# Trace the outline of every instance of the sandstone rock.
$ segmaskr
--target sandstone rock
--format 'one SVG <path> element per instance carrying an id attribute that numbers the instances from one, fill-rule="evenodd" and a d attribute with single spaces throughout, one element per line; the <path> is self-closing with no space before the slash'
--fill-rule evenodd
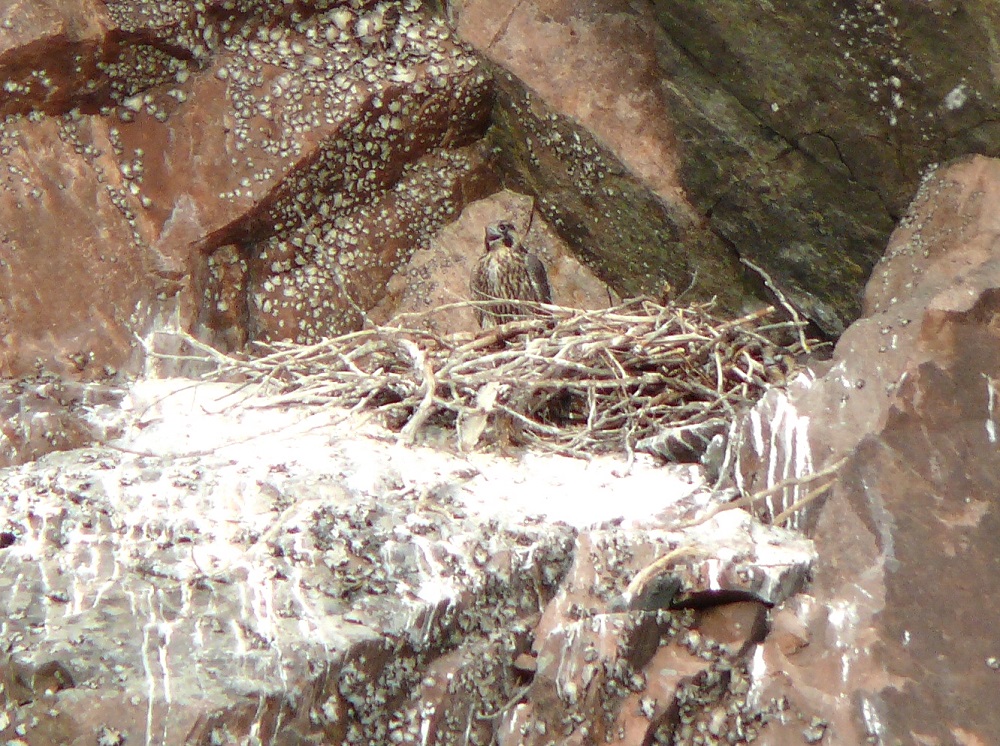
<path id="1" fill-rule="evenodd" d="M 801 717 L 776 728 L 764 743 L 789 743 L 809 732 L 813 742 L 852 744 L 871 739 L 884 743 L 989 743 L 1000 728 L 995 702 L 997 641 L 981 602 L 1000 591 L 994 569 L 1000 506 L 994 498 L 1000 471 L 995 441 L 995 382 L 999 374 L 995 331 L 998 231 L 993 206 L 1000 197 L 1000 162 L 975 156 L 929 173 L 869 283 L 865 299 L 866 316 L 848 329 L 821 375 L 780 400 L 783 416 L 774 418 L 776 398 L 762 407 L 762 419 L 771 423 L 770 435 L 758 433 L 744 442 L 747 463 L 756 462 L 760 488 L 846 458 L 827 497 L 800 510 L 797 523 L 811 531 L 821 556 L 812 586 L 778 613 L 785 631 L 762 645 L 762 673 L 770 696 L 787 696 Z M 761 507 L 763 516 L 774 516 L 806 488 L 799 486 L 775 495 L 776 507 Z"/>
<path id="2" fill-rule="evenodd" d="M 0 203 L 4 287 L 2 371 L 23 376 L 41 359 L 55 371 L 93 379 L 135 364 L 132 335 L 175 311 L 185 327 L 228 349 L 252 339 L 313 338 L 354 326 L 384 295 L 388 280 L 469 202 L 495 191 L 499 177 L 534 197 L 540 213 L 606 282 L 622 293 L 660 292 L 665 281 L 694 299 L 715 295 L 726 310 L 742 310 L 767 294 L 754 267 L 761 267 L 792 302 L 829 334 L 838 334 L 858 312 L 856 293 L 924 163 L 964 150 L 991 150 L 994 106 L 986 42 L 997 19 L 990 13 L 948 13 L 921 4 L 761 8 L 745 17 L 722 5 L 694 10 L 663 1 L 642 8 L 623 2 L 438 3 L 461 35 L 506 70 L 497 77 L 500 99 L 489 140 L 480 141 L 492 104 L 492 74 L 418 3 L 362 2 L 327 4 L 80 2 L 15 5 L 0 30 L 0 77 L 5 93 L 0 150 L 7 188 Z M 983 49 L 969 70 L 930 50 L 954 49 L 961 38 Z M 100 278 L 100 294 L 85 282 L 59 283 L 52 276 Z M 81 374 L 70 361 L 82 355 L 93 361 Z"/>
<path id="3" fill-rule="evenodd" d="M 647 293 L 659 296 L 665 286 L 684 292 L 693 300 L 716 298 L 721 307 L 731 313 L 759 304 L 734 254 L 704 227 L 685 204 L 677 205 L 655 195 L 591 134 L 564 117 L 513 76 L 497 70 L 496 125 L 490 135 L 499 152 L 497 169 L 511 173 L 510 182 L 536 198 L 539 211 L 577 251 L 595 273 L 625 297 Z"/>
<path id="4" fill-rule="evenodd" d="M 994 698 L 1000 654 L 984 601 L 999 592 L 996 569 L 997 223 L 1000 165 L 983 157 L 960 161 L 927 177 L 858 304 L 856 293 L 927 163 L 967 150 L 995 153 L 994 10 L 967 3 L 760 4 L 493 2 L 440 3 L 460 34 L 505 70 L 492 71 L 415 3 L 80 2 L 12 4 L 0 27 L 0 372 L 20 377 L 0 388 L 0 462 L 0 523 L 4 649 L 0 655 L 0 737 L 9 743 L 452 743 L 691 743 L 739 739 L 761 743 L 989 743 L 1000 729 Z M 701 467 L 597 459 L 587 466 L 529 455 L 520 461 L 394 446 L 391 433 L 317 409 L 244 406 L 237 388 L 139 382 L 126 399 L 102 380 L 144 367 L 192 372 L 197 360 L 145 360 L 135 333 L 178 325 L 227 350 L 258 340 L 317 337 L 463 294 L 463 263 L 481 249 L 480 220 L 521 205 L 563 301 L 580 306 L 600 296 L 599 277 L 619 290 L 715 295 L 729 311 L 760 302 L 765 278 L 830 335 L 845 331 L 832 358 L 767 396 L 733 435 L 733 477 L 712 490 Z M 596 271 L 579 283 L 551 227 Z M 766 495 L 743 510 L 715 511 L 733 490 Z M 836 464 L 836 479 L 809 480 Z"/>
<path id="5" fill-rule="evenodd" d="M 134 342 L 130 331 L 147 323 L 151 298 L 164 289 L 149 255 L 129 248 L 143 237 L 129 198 L 114 183 L 107 182 L 103 175 L 117 172 L 105 124 L 90 117 L 76 121 L 68 115 L 65 119 L 45 118 L 39 121 L 5 119 L 0 128 L 0 159 L 4 163 L 0 205 L 2 240 L 0 244 L 0 369 L 12 376 L 30 375 L 39 361 L 52 370 L 92 380 L 112 375 L 128 363 Z"/>
<path id="6" fill-rule="evenodd" d="M 82 3 L 29 9 L 18 5 L 17 34 L 8 34 L 0 74 L 6 93 L 0 147 L 6 189 L 0 196 L 3 352 L 0 369 L 15 376 L 31 372 L 38 358 L 53 371 L 80 376 L 70 361 L 81 355 L 92 362 L 83 375 L 94 378 L 135 363 L 133 333 L 143 333 L 161 316 L 176 311 L 181 324 L 210 341 L 231 348 L 252 339 L 312 339 L 360 324 L 360 315 L 378 301 L 395 269 L 469 201 L 496 189 L 478 145 L 492 101 L 489 80 L 474 55 L 452 40 L 444 24 L 411 4 L 359 3 L 293 9 L 267 2 L 232 4 Z"/>

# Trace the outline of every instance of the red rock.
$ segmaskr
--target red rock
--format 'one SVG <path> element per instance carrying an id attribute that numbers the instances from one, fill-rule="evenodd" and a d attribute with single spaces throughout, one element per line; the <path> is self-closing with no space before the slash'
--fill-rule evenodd
<path id="1" fill-rule="evenodd" d="M 179 310 L 180 325 L 230 348 L 252 338 L 309 340 L 357 326 L 362 312 L 380 300 L 390 277 L 430 235 L 493 184 L 475 144 L 485 128 L 490 99 L 489 80 L 470 53 L 454 42 L 444 25 L 424 14 L 378 6 L 305 13 L 261 6 L 248 15 L 217 2 L 204 7 L 67 4 L 30 10 L 18 5 L 17 33 L 0 35 L 9 47 L 0 64 L 9 86 L 6 111 L 32 114 L 5 120 L 0 137 L 0 170 L 7 179 L 0 206 L 4 228 L 0 269 L 4 282 L 0 371 L 19 376 L 33 369 L 37 357 L 52 371 L 93 378 L 123 368 L 133 359 L 134 335 L 147 332 L 155 316 Z M 90 361 L 82 373 L 69 360 L 82 356 Z M 32 68 L 42 55 L 49 62 L 43 74 Z"/>
<path id="2" fill-rule="evenodd" d="M 737 656 L 743 656 L 751 645 L 761 642 L 770 632 L 767 617 L 767 609 L 764 604 L 756 601 L 744 601 L 713 606 L 700 613 L 696 624 L 699 632 L 709 640 L 725 647 L 730 654 Z"/>
<path id="3" fill-rule="evenodd" d="M 776 609 L 772 616 L 769 637 L 771 642 L 775 643 L 783 655 L 788 656 L 797 653 L 807 646 L 811 640 L 808 629 L 802 621 L 791 609 L 789 603 L 783 608 Z"/>
<path id="4" fill-rule="evenodd" d="M 577 118 L 624 160 L 633 172 L 664 198 L 689 207 L 678 171 L 679 163 L 676 136 L 667 102 L 656 92 L 650 63 L 655 34 L 636 17 L 621 11 L 621 3 L 608 3 L 606 7 L 563 0 L 523 3 L 473 0 L 463 3 L 455 12 L 457 31 L 466 40 L 526 82 L 556 110 Z M 577 83 L 583 78 L 590 82 L 583 87 Z"/>
<path id="5" fill-rule="evenodd" d="M 732 604 L 694 615 L 660 608 L 640 611 L 618 603 L 633 578 L 680 543 L 663 525 L 577 532 L 557 523 L 527 537 L 452 522 L 447 535 L 398 489 L 382 490 L 379 504 L 330 514 L 310 508 L 278 534 L 250 523 L 231 546 L 273 572 L 279 607 L 242 574 L 206 572 L 215 542 L 178 518 L 205 473 L 146 456 L 75 453 L 6 474 L 0 548 L 12 651 L 38 659 L 1 667 L 4 738 L 29 727 L 32 744 L 89 742 L 125 731 L 168 742 L 275 736 L 339 741 L 392 733 L 416 741 L 423 725 L 441 740 L 469 731 L 508 744 L 714 738 L 746 731 L 763 743 L 990 742 L 998 731 L 996 630 L 982 603 L 998 594 L 997 418 L 1000 266 L 996 260 L 1000 164 L 971 157 L 928 178 L 868 285 L 863 318 L 844 333 L 831 362 L 761 404 L 742 443 L 738 482 L 749 494 L 846 459 L 829 494 L 796 512 L 793 523 L 811 534 L 822 557 L 808 591 L 776 608 L 765 638 L 762 602 Z M 135 338 L 175 311 L 183 326 L 232 350 L 254 339 L 314 339 L 352 326 L 382 298 L 394 272 L 462 209 L 498 186 L 480 139 L 488 119 L 491 86 L 471 55 L 437 23 L 366 3 L 318 21 L 261 5 L 235 14 L 219 0 L 195 6 L 115 3 L 18 3 L 0 32 L 0 77 L 8 84 L 0 142 L 0 372 L 25 376 L 45 367 L 71 377 L 104 378 L 133 363 Z M 463 32 L 612 147 L 640 180 L 667 202 L 692 245 L 706 245 L 710 234 L 682 181 L 668 105 L 650 93 L 651 41 L 635 20 L 556 0 L 535 4 L 466 3 L 458 19 Z M 751 551 L 690 558 L 652 576 L 681 579 L 685 602 L 756 597 L 778 605 L 800 586 L 813 557 L 804 540 L 753 525 Z M 16 462 L 90 442 L 86 410 L 116 401 L 56 386 L 43 374 L 4 391 L 2 456 Z M 463 291 L 465 251 L 476 253 L 483 202 L 474 204 L 436 271 L 460 284 L 389 289 L 408 309 Z M 335 607 L 338 659 L 284 633 L 303 623 L 302 593 L 315 608 Z M 801 483 L 752 507 L 771 521 L 813 488 Z M 471 532 L 504 548 L 466 567 L 455 550 Z M 248 698 L 231 662 L 234 647 L 265 672 Z M 439 602 L 414 601 L 413 576 L 457 583 Z M 800 550 L 792 564 L 756 552 L 774 538 Z M 261 515 L 288 517 L 287 495 L 272 486 Z M 186 664 L 160 671 L 151 697 L 147 670 L 195 656 L 215 677 Z M 93 474 L 118 468 L 111 501 L 88 481 Z M 199 495 L 209 516 L 244 486 Z M 220 604 L 220 616 L 183 614 L 193 596 Z M 335 505 L 318 477 L 300 496 Z M 576 271 L 552 249 L 554 283 Z M 375 549 L 394 541 L 392 578 Z M 217 523 L 220 532 L 260 516 L 240 513 Z M 566 71 L 583 69 L 592 86 L 566 85 Z M 93 630 L 104 628 L 116 644 L 94 650 Z M 223 647 L 204 642 L 220 632 L 233 636 Z M 386 605 L 362 603 L 369 591 Z"/>
<path id="6" fill-rule="evenodd" d="M 149 257 L 137 251 L 121 249 L 142 239 L 142 226 L 135 222 L 132 200 L 116 189 L 115 168 L 105 123 L 88 116 L 76 120 L 68 116 L 63 119 L 45 118 L 35 123 L 26 118 L 5 121 L 0 139 L 8 153 L 3 159 L 3 188 L 0 192 L 0 214 L 8 216 L 3 220 L 0 268 L 3 285 L 2 346 L 0 350 L 0 370 L 19 376 L 34 370 L 36 359 L 51 369 L 90 379 L 105 377 L 125 365 L 132 351 L 131 330 L 143 326 L 149 315 L 149 300 L 158 288 Z M 74 133 L 87 132 L 86 142 L 99 145 L 96 150 L 86 148 Z M 101 171 L 112 174 L 109 181 L 99 182 L 94 176 Z"/>
<path id="7" fill-rule="evenodd" d="M 815 470 L 846 457 L 828 496 L 800 511 L 800 524 L 810 528 L 821 556 L 809 591 L 775 616 L 789 632 L 765 640 L 762 669 L 772 688 L 793 699 L 806 729 L 814 718 L 824 723 L 825 742 L 855 744 L 875 737 L 884 742 L 989 742 L 1000 729 L 1000 713 L 994 705 L 998 674 L 986 662 L 996 654 L 996 634 L 982 608 L 983 599 L 1000 594 L 1000 580 L 994 571 L 1000 511 L 996 495 L 1000 482 L 996 442 L 996 381 L 1000 379 L 1000 340 L 993 321 L 1000 311 L 1000 272 L 996 258 L 998 230 L 992 206 L 1000 202 L 1000 161 L 973 156 L 940 169 L 926 179 L 869 283 L 865 300 L 866 316 L 846 331 L 825 371 L 814 383 L 803 382 L 783 405 L 789 416 L 775 426 L 773 439 L 749 438 L 742 443 L 767 473 L 781 474 L 786 464 Z"/>

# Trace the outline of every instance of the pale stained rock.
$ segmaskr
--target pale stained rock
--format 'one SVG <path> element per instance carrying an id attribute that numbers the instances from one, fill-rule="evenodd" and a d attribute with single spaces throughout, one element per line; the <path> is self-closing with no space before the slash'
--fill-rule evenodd
<path id="1" fill-rule="evenodd" d="M 525 704 L 518 706 L 507 729 L 524 733 L 521 744 L 546 744 L 548 733 L 565 733 L 570 722 L 579 726 L 565 743 L 600 743 L 607 733 L 620 742 L 637 746 L 670 736 L 681 737 L 694 720 L 718 706 L 728 729 L 747 726 L 766 716 L 775 702 L 739 703 L 740 688 L 750 686 L 748 666 L 754 644 L 764 638 L 767 627 L 765 606 L 794 594 L 804 584 L 811 564 L 809 542 L 779 529 L 767 529 L 770 539 L 762 541 L 754 537 L 761 527 L 743 511 L 733 509 L 686 531 L 617 529 L 580 533 L 567 577 L 535 628 L 536 677 Z M 616 599 L 643 568 L 680 548 L 693 549 L 676 558 L 665 571 L 677 579 L 676 593 L 631 608 L 645 608 L 648 613 L 624 612 Z M 669 609 L 707 607 L 705 612 L 677 614 Z M 728 600 L 754 597 L 760 602 L 727 604 Z"/>
<path id="2" fill-rule="evenodd" d="M 87 385 L 65 380 L 50 374 L 40 374 L 15 381 L 0 382 L 0 460 L 0 467 L 30 462 L 51 451 L 70 450 L 106 440 L 119 434 L 114 418 L 107 417 L 108 412 L 117 410 L 125 391 L 119 387 L 103 385 Z"/>
<path id="3" fill-rule="evenodd" d="M 696 466 L 659 466 L 639 455 L 627 472 L 624 458 L 600 457 L 590 462 L 528 453 L 519 459 L 402 446 L 385 430 L 322 407 L 277 407 L 268 398 L 239 402 L 240 386 L 176 380 L 136 382 L 121 406 L 102 414 L 123 436 L 112 444 L 50 454 L 30 464 L 0 470 L 0 579 L 7 658 L 0 660 L 1 737 L 17 736 L 30 746 L 124 738 L 124 743 L 241 743 L 257 734 L 276 743 L 424 743 L 487 742 L 496 733 L 499 744 L 592 743 L 597 734 L 627 733 L 626 744 L 664 738 L 718 708 L 713 727 L 758 728 L 777 703 L 747 700 L 753 645 L 763 630 L 762 602 L 780 602 L 802 582 L 815 558 L 810 541 L 757 523 L 745 512 L 731 509 L 687 530 L 669 531 L 670 523 L 711 510 L 717 502 Z M 672 566 L 688 595 L 729 593 L 737 586 L 761 601 L 735 604 L 731 614 L 672 607 L 641 611 L 612 608 L 630 579 L 677 542 L 698 550 Z"/>
<path id="4" fill-rule="evenodd" d="M 974 156 L 930 172 L 867 286 L 864 317 L 851 326 L 814 382 L 802 383 L 780 407 L 785 414 L 767 437 L 757 437 L 751 420 L 743 446 L 747 463 L 756 462 L 759 474 L 798 476 L 847 457 L 828 496 L 800 511 L 797 524 L 811 531 L 820 554 L 813 585 L 777 614 L 780 632 L 762 646 L 761 670 L 769 696 L 787 696 L 806 718 L 776 727 L 766 743 L 791 743 L 807 732 L 824 743 L 855 744 L 874 737 L 884 742 L 990 743 L 1000 729 L 1000 714 L 995 706 L 997 637 L 982 602 L 1000 593 L 995 564 L 1000 533 L 1000 503 L 996 500 L 1000 471 L 996 445 L 996 381 L 1000 379 L 1000 343 L 995 326 L 1000 284 L 1000 227 L 994 207 L 1000 199 L 1000 161 Z M 773 401 L 762 411 L 774 413 Z"/>

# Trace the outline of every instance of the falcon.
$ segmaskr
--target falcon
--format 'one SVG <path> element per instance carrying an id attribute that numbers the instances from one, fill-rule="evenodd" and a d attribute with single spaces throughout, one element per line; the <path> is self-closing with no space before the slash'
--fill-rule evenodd
<path id="1" fill-rule="evenodd" d="M 481 328 L 487 329 L 518 318 L 532 315 L 532 310 L 521 305 L 518 301 L 552 302 L 551 292 L 545 268 L 542 262 L 527 250 L 520 241 L 516 227 L 510 221 L 502 221 L 488 225 L 485 231 L 485 253 L 481 256 L 472 272 L 470 287 L 472 298 L 478 301 L 516 301 L 511 303 L 497 302 L 474 309 Z"/>

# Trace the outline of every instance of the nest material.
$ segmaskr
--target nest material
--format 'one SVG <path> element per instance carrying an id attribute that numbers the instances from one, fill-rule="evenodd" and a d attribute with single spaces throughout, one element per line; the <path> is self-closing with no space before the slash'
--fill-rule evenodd
<path id="1" fill-rule="evenodd" d="M 784 346 L 771 339 L 775 331 L 794 329 L 794 322 L 765 324 L 775 309 L 769 308 L 731 321 L 711 316 L 709 305 L 679 306 L 638 298 L 609 309 L 590 311 L 526 303 L 532 316 L 483 332 L 442 337 L 421 329 L 395 326 L 369 328 L 306 346 L 289 343 L 265 345 L 262 357 L 238 360 L 213 351 L 218 365 L 211 377 L 231 380 L 234 375 L 269 387 L 272 402 L 322 404 L 379 412 L 389 425 L 411 439 L 431 425 L 454 427 L 463 451 L 485 442 L 524 444 L 578 456 L 613 451 L 628 451 L 667 432 L 709 432 L 730 422 L 737 412 L 756 401 L 768 386 L 784 382 L 797 356 L 810 348 L 800 329 L 796 342 Z"/>

